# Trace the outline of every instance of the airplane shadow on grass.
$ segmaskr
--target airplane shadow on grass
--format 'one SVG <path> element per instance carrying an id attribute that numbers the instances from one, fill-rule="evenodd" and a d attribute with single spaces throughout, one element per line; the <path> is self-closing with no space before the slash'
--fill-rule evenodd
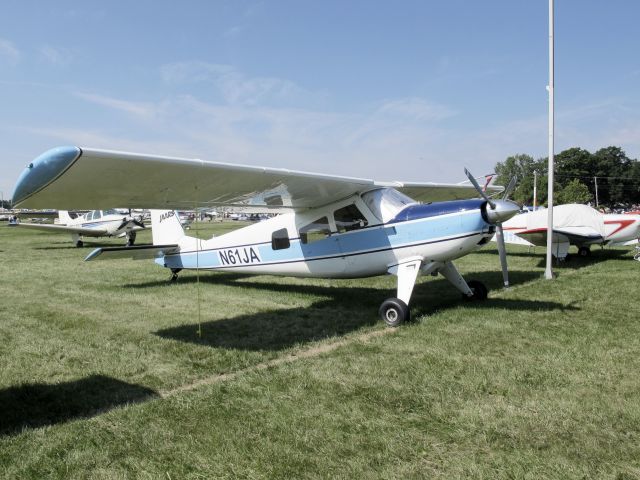
<path id="1" fill-rule="evenodd" d="M 574 270 L 586 267 L 609 260 L 620 259 L 631 252 L 630 250 L 620 249 L 603 249 L 596 247 L 592 247 L 591 254 L 587 257 L 582 257 L 578 256 L 574 248 L 571 249 L 569 255 L 566 260 L 560 261 L 554 257 L 552 265 L 554 269 L 563 270 Z M 536 267 L 541 268 L 545 268 L 546 264 L 546 250 L 542 247 L 538 247 L 535 252 L 527 252 L 521 251 L 517 252 L 507 251 L 507 262 L 509 257 L 517 257 L 538 259 Z M 484 249 L 474 253 L 476 255 L 497 255 L 497 249 Z"/>
<path id="2" fill-rule="evenodd" d="M 142 402 L 159 396 L 154 390 L 101 375 L 93 375 L 79 380 L 55 384 L 27 384 L 0 390 L 0 403 L 2 411 L 0 417 L 0 436 L 19 434 L 24 430 L 67 422 L 75 419 L 96 416 L 121 405 Z"/>
<path id="3" fill-rule="evenodd" d="M 238 295 L 242 295 L 242 289 L 251 289 L 277 293 L 289 293 L 325 297 L 308 306 L 288 309 L 281 309 L 201 322 L 201 336 L 197 334 L 199 324 L 191 323 L 158 331 L 154 333 L 163 338 L 209 346 L 215 348 L 237 349 L 257 351 L 277 351 L 306 343 L 343 335 L 381 323 L 377 313 L 378 307 L 384 299 L 395 296 L 395 289 L 352 287 L 330 287 L 313 285 L 272 283 L 249 281 L 243 276 L 243 281 L 220 274 L 200 278 L 201 283 L 212 283 L 238 286 Z M 468 303 L 444 278 L 417 284 L 412 300 L 412 314 L 414 318 L 463 305 L 469 305 L 518 311 L 526 310 L 545 311 L 575 309 L 556 302 L 531 300 L 489 299 L 485 302 Z M 469 278 L 477 279 L 492 287 L 501 285 L 501 272 L 477 272 L 469 274 Z M 535 272 L 520 271 L 511 273 L 514 284 L 529 281 L 540 276 Z M 205 317 L 207 309 L 225 307 L 221 305 L 202 305 Z M 181 281 L 189 281 L 187 276 Z"/>

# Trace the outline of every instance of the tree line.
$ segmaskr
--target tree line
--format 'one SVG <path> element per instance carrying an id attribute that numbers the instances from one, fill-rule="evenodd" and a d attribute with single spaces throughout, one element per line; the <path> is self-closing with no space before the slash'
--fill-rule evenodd
<path id="1" fill-rule="evenodd" d="M 620 147 L 610 146 L 598 150 L 594 153 L 577 147 L 571 148 L 554 155 L 554 204 L 577 203 L 589 203 L 594 206 L 614 208 L 627 207 L 640 204 L 640 162 L 636 159 L 630 159 Z M 498 162 L 494 168 L 497 175 L 496 183 L 505 186 L 514 175 L 518 181 L 517 186 L 512 195 L 512 200 L 525 205 L 533 205 L 534 197 L 534 182 L 537 183 L 537 205 L 547 205 L 548 165 L 548 157 L 536 160 L 528 154 L 518 154 L 509 157 L 503 162 Z"/>

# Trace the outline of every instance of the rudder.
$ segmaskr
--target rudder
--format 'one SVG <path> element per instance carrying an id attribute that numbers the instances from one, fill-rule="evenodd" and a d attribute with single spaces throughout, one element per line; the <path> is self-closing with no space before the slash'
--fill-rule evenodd
<path id="1" fill-rule="evenodd" d="M 158 245 L 177 244 L 179 240 L 185 236 L 177 211 L 171 210 L 150 210 L 151 215 L 152 231 L 153 244 Z"/>
<path id="2" fill-rule="evenodd" d="M 70 225 L 73 221 L 71 217 L 68 212 L 69 211 L 63 210 L 59 210 L 58 212 L 58 216 L 60 224 L 65 225 Z"/>

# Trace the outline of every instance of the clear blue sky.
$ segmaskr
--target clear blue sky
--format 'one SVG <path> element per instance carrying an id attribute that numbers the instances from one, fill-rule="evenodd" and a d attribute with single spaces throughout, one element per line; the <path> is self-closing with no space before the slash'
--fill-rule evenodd
<path id="1" fill-rule="evenodd" d="M 464 165 L 478 175 L 491 171 L 495 163 L 516 152 L 545 157 L 547 152 L 548 4 L 547 0 L 351 1 L 324 0 L 220 1 L 6 1 L 0 9 L 0 189 L 8 199 L 19 174 L 29 161 L 54 145 L 75 145 L 288 168 L 389 180 L 462 181 Z M 591 150 L 610 145 L 619 145 L 633 158 L 640 158 L 640 3 L 636 0 L 556 0 L 556 151 L 576 145 Z"/>

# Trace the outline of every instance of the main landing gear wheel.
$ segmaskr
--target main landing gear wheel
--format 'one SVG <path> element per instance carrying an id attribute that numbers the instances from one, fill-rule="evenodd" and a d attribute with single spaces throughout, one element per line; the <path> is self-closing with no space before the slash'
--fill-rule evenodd
<path id="1" fill-rule="evenodd" d="M 78 240 L 77 242 L 76 240 L 76 247 L 79 248 L 83 247 L 83 242 L 82 240 Z"/>
<path id="2" fill-rule="evenodd" d="M 176 282 L 178 278 L 178 273 L 182 270 L 180 269 L 171 269 L 172 274 L 169 281 L 172 283 Z"/>
<path id="3" fill-rule="evenodd" d="M 397 327 L 402 323 L 410 320 L 410 311 L 408 306 L 401 300 L 397 298 L 389 298 L 383 302 L 379 309 L 379 313 L 382 319 L 388 327 Z"/>
<path id="4" fill-rule="evenodd" d="M 578 255 L 581 257 L 589 257 L 591 253 L 590 249 L 587 247 L 583 247 L 585 246 L 578 248 Z"/>
<path id="5" fill-rule="evenodd" d="M 464 295 L 464 299 L 472 301 L 482 300 L 486 300 L 488 295 L 488 291 L 486 287 L 483 283 L 478 281 L 473 280 L 466 283 L 472 291 L 474 295 L 468 296 Z"/>
<path id="6" fill-rule="evenodd" d="M 136 236 L 135 232 L 131 232 L 128 236 L 127 239 L 126 246 L 129 247 L 133 246 L 135 242 Z"/>

